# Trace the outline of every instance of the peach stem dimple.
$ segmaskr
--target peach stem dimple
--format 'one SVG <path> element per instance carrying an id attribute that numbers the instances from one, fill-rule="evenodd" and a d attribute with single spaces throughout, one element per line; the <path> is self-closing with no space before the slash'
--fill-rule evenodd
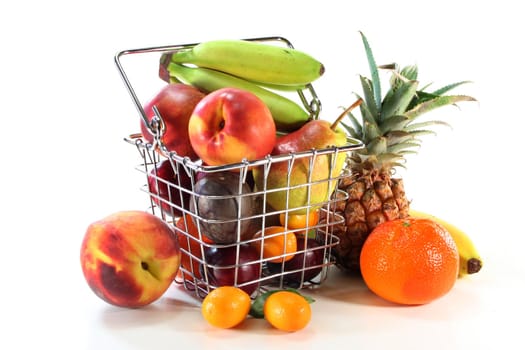
<path id="1" fill-rule="evenodd" d="M 141 261 L 141 268 L 146 271 L 149 272 L 150 275 L 157 280 L 160 280 L 159 276 L 156 273 L 160 271 L 156 270 L 155 271 L 151 269 L 149 264 L 145 261 Z"/>
<path id="2" fill-rule="evenodd" d="M 225 124 L 225 120 L 223 118 L 219 123 L 218 127 L 220 131 L 221 130 L 224 128 Z"/>

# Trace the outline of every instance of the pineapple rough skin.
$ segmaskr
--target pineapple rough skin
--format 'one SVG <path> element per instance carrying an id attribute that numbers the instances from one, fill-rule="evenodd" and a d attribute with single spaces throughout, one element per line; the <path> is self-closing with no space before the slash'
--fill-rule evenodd
<path id="1" fill-rule="evenodd" d="M 358 178 L 350 176 L 343 179 L 338 188 L 347 193 L 349 198 L 345 201 L 340 201 L 341 205 L 337 208 L 337 212 L 345 218 L 345 223 L 334 227 L 334 234 L 339 238 L 340 242 L 333 250 L 336 261 L 336 266 L 349 272 L 360 273 L 359 260 L 361 249 L 370 232 L 378 225 L 383 222 L 400 218 L 406 218 L 409 214 L 409 202 L 406 196 L 402 179 L 395 179 L 384 173 L 380 174 L 376 173 L 364 175 Z"/>

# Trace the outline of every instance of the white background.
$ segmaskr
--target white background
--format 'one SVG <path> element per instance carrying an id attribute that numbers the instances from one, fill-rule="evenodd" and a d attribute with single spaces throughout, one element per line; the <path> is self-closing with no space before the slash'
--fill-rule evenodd
<path id="1" fill-rule="evenodd" d="M 2 323 L 1 348 L 42 348 L 99 349 L 229 348 L 250 347 L 317 348 L 337 341 L 354 348 L 497 348 L 505 348 L 504 344 L 522 344 L 517 319 L 523 310 L 524 271 L 521 253 L 524 242 L 522 154 L 523 146 L 523 16 L 515 1 L 370 1 L 351 2 L 301 1 L 102 1 L 79 2 L 53 0 L 12 2 L 0 5 L 0 80 L 2 127 L 0 243 Z M 369 74 L 358 30 L 366 33 L 378 63 L 418 64 L 422 83 L 433 82 L 436 87 L 462 80 L 474 81 L 456 91 L 477 97 L 479 102 L 444 108 L 431 117 L 448 121 L 454 129 L 438 129 L 438 136 L 427 138 L 418 156 L 410 158 L 404 177 L 407 191 L 414 207 L 445 217 L 470 233 L 486 260 L 481 273 L 459 281 L 447 296 L 429 305 L 411 308 L 390 306 L 371 295 L 361 283 L 335 273 L 322 291 L 317 291 L 312 323 L 302 332 L 283 335 L 252 319 L 243 328 L 224 332 L 209 327 L 200 316 L 197 303 L 176 288 L 148 309 L 124 311 L 105 304 L 88 289 L 79 266 L 79 246 L 88 223 L 118 210 L 147 208 L 148 200 L 139 189 L 142 179 L 134 167 L 138 161 L 136 151 L 122 140 L 128 134 L 138 132 L 139 118 L 115 67 L 112 56 L 119 50 L 170 44 L 184 44 L 220 38 L 245 38 L 278 35 L 288 38 L 298 48 L 319 58 L 326 66 L 326 74 L 314 85 L 323 103 L 323 118 L 329 119 L 354 100 L 353 92 L 360 91 L 358 74 Z M 150 66 L 151 71 L 143 69 L 135 82 L 142 98 L 147 99 L 157 88 L 156 66 Z"/>

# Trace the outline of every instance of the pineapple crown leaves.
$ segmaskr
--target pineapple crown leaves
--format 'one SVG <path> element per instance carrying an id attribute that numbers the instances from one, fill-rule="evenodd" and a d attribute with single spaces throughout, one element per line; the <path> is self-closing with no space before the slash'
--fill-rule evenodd
<path id="1" fill-rule="evenodd" d="M 374 160 L 380 163 L 388 164 L 392 167 L 404 165 L 404 155 L 415 153 L 421 145 L 421 140 L 417 137 L 436 133 L 431 128 L 438 125 L 451 127 L 447 122 L 436 120 L 420 122 L 417 118 L 428 112 L 447 105 L 455 105 L 459 102 L 466 101 L 476 101 L 473 97 L 462 95 L 446 95 L 449 91 L 471 81 L 462 81 L 447 85 L 431 92 L 424 91 L 429 88 L 430 84 L 420 88 L 418 78 L 418 66 L 410 65 L 401 68 L 395 63 L 378 66 L 373 55 L 367 39 L 364 34 L 360 32 L 365 50 L 370 71 L 370 77 L 360 76 L 363 97 L 355 95 L 364 101 L 360 106 L 361 121 L 355 116 L 351 112 L 347 113 L 347 120 L 342 125 L 351 137 L 361 140 L 365 143 L 365 148 L 357 152 L 362 156 L 367 157 L 374 155 Z M 383 98 L 379 73 L 379 69 L 391 71 L 390 82 L 390 86 Z"/>

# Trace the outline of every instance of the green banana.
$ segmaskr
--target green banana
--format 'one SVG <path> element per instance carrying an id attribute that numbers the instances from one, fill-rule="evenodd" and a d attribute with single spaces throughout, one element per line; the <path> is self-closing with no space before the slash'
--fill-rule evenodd
<path id="1" fill-rule="evenodd" d="M 481 257 L 475 245 L 470 237 L 461 229 L 443 219 L 437 217 L 431 214 L 411 209 L 410 208 L 409 215 L 416 218 L 424 218 L 433 220 L 444 227 L 451 235 L 457 246 L 460 258 L 459 277 L 461 277 L 479 272 L 483 264 Z"/>
<path id="2" fill-rule="evenodd" d="M 277 46 L 260 42 L 244 40 L 214 40 L 200 43 L 188 49 L 184 49 L 171 53 L 171 62 L 181 64 L 191 64 L 228 73 L 250 81 L 279 85 L 303 85 L 308 84 L 320 77 L 324 72 L 323 64 L 311 56 L 301 51 L 291 48 Z"/>
<path id="3" fill-rule="evenodd" d="M 302 90 L 306 89 L 308 86 L 307 84 L 291 85 L 280 85 L 267 83 L 257 82 L 256 84 L 264 88 L 272 90 L 275 90 L 287 92 Z"/>
<path id="4" fill-rule="evenodd" d="M 210 69 L 197 67 L 190 67 L 174 63 L 170 63 L 167 68 L 171 82 L 173 78 L 191 85 L 205 92 L 209 92 L 228 87 L 232 87 L 242 89 L 251 92 L 260 98 L 266 105 L 269 109 L 276 125 L 277 130 L 286 132 L 296 130 L 309 120 L 310 116 L 303 108 L 293 101 L 283 96 L 270 91 L 243 79 L 221 72 Z M 161 77 L 166 80 L 165 72 L 161 72 Z"/>

